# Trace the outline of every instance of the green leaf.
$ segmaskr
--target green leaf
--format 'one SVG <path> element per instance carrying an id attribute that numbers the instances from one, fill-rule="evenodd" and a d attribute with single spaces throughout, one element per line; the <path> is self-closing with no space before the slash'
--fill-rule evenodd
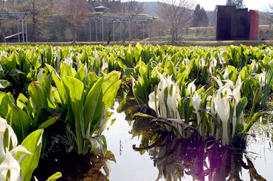
<path id="1" fill-rule="evenodd" d="M 12 52 L 12 54 L 7 58 L 5 62 L 5 66 L 6 66 L 8 70 L 12 70 L 12 69 L 16 68 L 16 57 L 14 52 Z"/>
<path id="2" fill-rule="evenodd" d="M 89 92 L 84 103 L 83 110 L 84 108 L 83 115 L 84 119 L 83 121 L 85 122 L 81 122 L 81 129 L 82 133 L 85 137 L 89 137 L 91 126 L 95 113 L 97 107 L 99 103 L 99 98 L 101 93 L 102 85 L 104 78 L 102 77 L 95 83 Z M 102 115 L 102 112 L 101 113 Z"/>
<path id="3" fill-rule="evenodd" d="M 39 163 L 39 161 L 42 145 L 42 139 L 43 131 L 44 130 L 40 129 L 33 132 L 26 137 L 21 144 L 23 146 L 29 151 L 30 151 L 34 154 L 32 155 L 27 155 L 23 160 L 21 164 L 22 178 L 23 181 L 30 181 L 32 177 L 33 172 L 37 167 Z M 16 159 L 19 160 L 19 158 L 24 154 L 21 152 L 17 152 L 16 155 Z"/>
<path id="4" fill-rule="evenodd" d="M 7 80 L 0 80 L 0 89 L 4 89 L 8 87 L 10 84 Z"/>
<path id="5" fill-rule="evenodd" d="M 21 93 L 20 93 L 16 101 L 16 105 L 21 109 L 23 109 L 26 105 L 28 101 L 28 99 Z"/>
<path id="6" fill-rule="evenodd" d="M 87 56 L 86 50 L 83 50 L 83 51 L 80 56 L 80 60 L 83 64 L 86 63 L 87 63 L 88 59 L 88 54 Z"/>
<path id="7" fill-rule="evenodd" d="M 135 115 L 134 113 L 133 119 L 136 117 L 143 117 L 148 118 L 155 119 L 157 118 L 151 115 L 140 113 L 136 113 Z"/>
<path id="8" fill-rule="evenodd" d="M 238 118 L 241 114 L 245 108 L 247 104 L 247 99 L 248 98 L 244 97 L 241 99 L 240 100 L 236 107 L 236 117 L 238 120 Z"/>
<path id="9" fill-rule="evenodd" d="M 121 112 L 126 104 L 127 100 L 126 102 L 126 95 L 124 91 L 123 93 L 123 99 L 119 104 L 118 109 L 117 107 L 117 112 Z"/>
<path id="10" fill-rule="evenodd" d="M 16 68 L 15 68 L 11 70 L 9 74 L 9 76 L 16 76 L 20 74 L 25 74 L 25 73 L 21 71 Z"/>
<path id="11" fill-rule="evenodd" d="M 141 56 L 143 48 L 141 44 L 140 45 L 139 41 L 135 47 L 134 51 L 135 61 L 137 62 L 138 61 L 140 56 Z"/>
<path id="12" fill-rule="evenodd" d="M 69 65 L 63 62 L 61 62 L 60 73 L 61 78 L 63 78 L 65 76 L 75 77 L 76 73 L 75 69 L 73 68 Z"/>
<path id="13" fill-rule="evenodd" d="M 68 97 L 67 103 L 67 107 L 68 111 L 67 115 L 66 120 L 69 120 L 71 127 L 75 126 L 76 128 L 77 146 L 78 150 L 78 154 L 82 154 L 83 142 L 83 136 L 82 131 L 81 124 L 83 117 L 82 113 L 83 111 L 83 98 L 84 84 L 79 80 L 73 77 L 70 77 L 66 76 L 62 79 L 63 85 L 64 83 L 65 90 L 67 93 L 67 99 Z"/>
<path id="14" fill-rule="evenodd" d="M 104 157 L 105 153 L 106 153 L 107 147 L 106 139 L 104 135 L 100 135 L 100 136 L 93 137 L 88 139 L 89 140 L 91 144 L 91 148 L 92 152 L 94 155 L 95 156 L 100 156 Z"/>
<path id="15" fill-rule="evenodd" d="M 46 181 L 55 181 L 60 178 L 62 177 L 62 173 L 60 172 L 56 172 L 56 173 L 49 177 Z"/>
<path id="16" fill-rule="evenodd" d="M 56 122 L 58 120 L 59 120 L 61 115 L 60 114 L 54 117 L 49 119 L 43 123 L 37 128 L 39 129 L 44 129 L 50 126 Z"/>
<path id="17" fill-rule="evenodd" d="M 120 87 L 121 81 L 120 79 L 119 81 L 120 76 L 121 76 L 120 72 L 114 71 L 112 71 L 112 72 L 104 76 L 103 85 L 102 83 L 103 98 L 103 102 L 104 102 L 106 106 L 106 110 L 108 110 L 110 106 L 114 103 L 114 100 Z"/>
<path id="18" fill-rule="evenodd" d="M 84 82 L 84 84 L 86 92 L 89 92 L 93 86 L 96 81 L 97 83 L 98 78 L 94 72 L 90 72 L 87 76 Z"/>
<path id="19" fill-rule="evenodd" d="M 118 57 L 117 61 L 119 66 L 123 69 L 124 69 L 128 68 L 126 67 L 133 68 L 133 65 L 129 62 L 121 57 Z"/>
<path id="20" fill-rule="evenodd" d="M 236 132 L 237 132 L 241 133 L 244 129 L 244 126 L 241 124 L 237 124 L 236 127 Z"/>
<path id="21" fill-rule="evenodd" d="M 126 54 L 126 61 L 130 63 L 129 64 L 133 65 L 133 57 L 132 46 L 133 45 L 129 44 Z"/>
<path id="22" fill-rule="evenodd" d="M 62 82 L 60 77 L 56 71 L 53 67 L 47 64 L 46 65 L 47 69 L 48 67 L 49 72 L 53 73 L 52 74 L 52 77 L 54 81 L 60 96 L 62 102 L 60 103 L 65 104 L 66 104 L 67 97 L 65 96 L 67 96 L 64 85 L 63 86 L 63 82 Z"/>
<path id="23" fill-rule="evenodd" d="M 84 64 L 82 64 L 80 68 L 78 70 L 75 76 L 75 78 L 80 79 L 78 80 L 84 81 L 85 75 Z"/>
<path id="24" fill-rule="evenodd" d="M 46 104 L 45 96 L 44 91 L 41 86 L 38 82 L 34 82 L 30 83 L 28 88 L 28 92 L 31 98 L 32 98 L 33 104 L 34 109 L 37 110 L 40 108 L 45 106 Z"/>

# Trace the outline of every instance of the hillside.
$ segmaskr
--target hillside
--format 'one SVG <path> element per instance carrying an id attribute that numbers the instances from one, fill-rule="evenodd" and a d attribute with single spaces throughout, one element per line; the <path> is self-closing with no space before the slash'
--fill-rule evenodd
<path id="1" fill-rule="evenodd" d="M 155 12 L 155 7 L 159 5 L 158 4 L 157 2 L 144 2 L 145 10 L 141 13 L 144 14 L 148 14 L 152 16 L 156 16 L 155 17 L 157 16 Z"/>

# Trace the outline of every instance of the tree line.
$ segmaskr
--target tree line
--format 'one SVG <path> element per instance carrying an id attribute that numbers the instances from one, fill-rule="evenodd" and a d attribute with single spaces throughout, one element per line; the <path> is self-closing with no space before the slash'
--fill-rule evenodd
<path id="1" fill-rule="evenodd" d="M 88 24 L 85 20 L 95 15 L 95 6 L 103 5 L 108 8 L 107 15 L 118 15 L 131 16 L 141 14 L 145 8 L 143 3 L 138 2 L 134 0 L 121 1 L 109 0 L 44 0 L 0 0 L 0 11 L 5 12 L 30 12 L 31 14 L 28 19 L 29 36 L 29 40 L 34 42 L 43 41 L 85 41 L 89 40 L 89 28 Z M 160 0 L 154 10 L 159 19 L 155 21 L 156 30 L 156 35 L 161 35 L 170 34 L 172 42 L 173 41 L 177 40 L 183 28 L 190 27 L 206 27 L 210 25 L 215 26 L 216 24 L 217 8 L 213 11 L 208 13 L 198 4 L 196 5 L 194 0 Z M 17 33 L 16 21 L 10 21 L 2 20 L 0 23 L 0 37 L 2 41 L 5 41 L 5 36 Z M 240 8 L 244 6 L 243 0 L 227 0 L 226 5 L 235 5 Z M 118 25 L 116 25 L 114 30 L 111 25 L 105 27 L 106 31 L 106 36 L 110 41 L 112 31 L 118 30 Z M 151 24 L 147 24 L 145 27 L 145 37 L 151 36 Z M 122 34 L 125 35 L 128 30 L 128 24 L 124 24 L 122 30 Z M 141 24 L 136 24 L 138 31 L 142 31 Z M 97 33 L 102 33 L 100 28 Z M 92 35 L 94 41 L 94 32 Z M 143 38 L 140 34 L 138 37 Z"/>

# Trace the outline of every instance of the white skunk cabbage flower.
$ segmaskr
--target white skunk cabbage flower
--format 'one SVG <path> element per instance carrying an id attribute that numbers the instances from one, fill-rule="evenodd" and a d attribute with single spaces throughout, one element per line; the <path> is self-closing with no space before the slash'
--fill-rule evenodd
<path id="1" fill-rule="evenodd" d="M 204 58 L 202 57 L 199 61 L 199 69 L 202 70 L 203 70 L 203 66 L 204 67 L 206 63 Z"/>
<path id="2" fill-rule="evenodd" d="M 190 63 L 189 59 L 188 58 L 187 56 L 182 62 L 186 65 L 189 65 Z"/>
<path id="3" fill-rule="evenodd" d="M 228 67 L 227 66 L 223 75 L 224 78 L 227 79 L 228 79 L 229 73 Z"/>
<path id="4" fill-rule="evenodd" d="M 212 66 L 216 67 L 217 65 L 217 61 L 212 55 L 211 62 Z"/>
<path id="5" fill-rule="evenodd" d="M 192 94 L 196 91 L 196 87 L 194 83 L 196 80 L 195 78 L 195 80 L 188 84 L 187 89 L 188 90 L 190 94 Z"/>
<path id="6" fill-rule="evenodd" d="M 19 179 L 20 175 L 20 166 L 16 159 L 14 159 L 8 151 L 8 148 L 6 148 L 6 153 L 7 153 L 5 158 L 0 165 L 0 180 L 2 180 L 17 181 Z M 7 178 L 8 174 L 9 171 L 9 178 Z"/>
<path id="7" fill-rule="evenodd" d="M 261 89 L 264 85 L 265 87 L 265 78 L 266 74 L 264 71 L 263 73 L 259 75 L 258 79 L 259 81 L 259 85 Z"/>
<path id="8" fill-rule="evenodd" d="M 236 87 L 237 87 L 242 83 L 241 76 L 239 75 L 236 81 Z"/>
<path id="9" fill-rule="evenodd" d="M 215 71 L 217 64 L 217 60 L 212 56 L 208 69 L 208 71 L 212 76 L 215 72 Z"/>
<path id="10" fill-rule="evenodd" d="M 200 97 L 196 91 L 193 98 L 192 96 L 192 104 L 195 110 L 198 111 L 198 110 L 200 106 L 201 101 L 202 101 Z"/>
<path id="11" fill-rule="evenodd" d="M 105 57 L 102 61 L 102 64 L 101 71 L 105 71 L 103 70 L 108 69 L 108 64 L 105 60 Z"/>
<path id="12" fill-rule="evenodd" d="M 231 89 L 235 89 L 233 82 L 230 80 L 223 80 L 224 83 L 225 81 L 225 86 L 229 87 Z"/>
<path id="13" fill-rule="evenodd" d="M 197 127 L 199 127 L 198 130 L 201 135 L 202 135 L 201 133 L 200 118 L 200 112 L 199 114 L 198 110 L 200 106 L 200 104 L 202 100 L 196 91 L 193 98 L 192 96 L 192 104 L 196 112 L 197 116 Z"/>
<path id="14" fill-rule="evenodd" d="M 149 98 L 148 105 L 151 109 L 156 110 L 155 103 L 155 92 L 153 92 L 149 94 Z M 158 97 L 157 98 L 158 100 Z M 158 105 L 158 102 L 157 103 Z"/>
<path id="15" fill-rule="evenodd" d="M 0 180 L 2 180 L 17 181 L 20 177 L 20 164 L 25 157 L 25 154 L 32 154 L 31 152 L 27 151 L 25 147 L 21 146 L 22 145 L 17 146 L 18 141 L 16 136 L 13 130 L 7 123 L 5 119 L 1 118 L 0 119 Z M 15 159 L 16 153 L 18 151 L 26 153 L 20 157 L 18 161 Z M 4 146 L 4 140 L 8 140 L 8 142 L 7 147 Z M 7 132 L 8 130 L 8 138 L 4 138 L 6 130 Z M 9 141 L 12 141 L 12 145 L 13 149 L 9 148 L 10 145 Z"/>
<path id="16" fill-rule="evenodd" d="M 253 73 L 256 73 L 258 69 L 258 63 L 256 63 L 256 61 L 252 59 L 251 61 L 252 61 L 251 65 L 251 69 Z"/>
<path id="17" fill-rule="evenodd" d="M 227 61 L 223 58 L 223 54 L 226 53 L 224 51 L 220 51 L 218 54 L 218 58 L 219 58 L 221 64 L 225 64 L 226 62 Z"/>
<path id="18" fill-rule="evenodd" d="M 219 77 L 217 78 L 213 76 L 212 77 L 217 83 L 220 88 L 221 86 L 222 88 L 223 84 L 220 78 Z"/>
<path id="19" fill-rule="evenodd" d="M 149 99 L 148 103 L 149 107 L 153 109 L 160 115 L 157 116 L 172 118 L 176 118 L 180 119 L 179 113 L 178 110 L 178 102 L 181 98 L 179 91 L 179 88 L 177 84 L 175 84 L 171 81 L 171 77 L 167 78 L 169 79 L 164 78 L 156 69 L 156 72 L 158 75 L 160 79 L 160 81 L 157 88 L 157 93 L 155 96 L 155 92 L 153 92 L 149 95 Z M 164 97 L 164 91 L 167 87 L 168 91 L 167 104 L 167 107 L 166 108 Z M 157 99 L 156 106 L 155 103 L 155 99 Z M 171 115 L 167 115 L 168 110 L 169 110 L 169 114 Z"/>
<path id="20" fill-rule="evenodd" d="M 222 145 L 224 146 L 229 143 L 229 141 L 227 131 L 227 126 L 230 114 L 230 109 L 229 98 L 227 97 L 225 97 L 221 99 L 217 102 L 216 107 L 217 114 L 218 114 L 222 122 L 223 130 L 222 141 Z"/>

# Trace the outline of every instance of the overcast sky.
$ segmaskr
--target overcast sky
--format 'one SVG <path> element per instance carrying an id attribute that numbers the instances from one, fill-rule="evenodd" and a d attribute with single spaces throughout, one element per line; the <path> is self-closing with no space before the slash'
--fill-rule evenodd
<path id="1" fill-rule="evenodd" d="M 264 6 L 271 1 L 272 3 L 272 0 L 244 0 L 244 2 L 247 8 L 255 10 L 263 11 L 264 10 Z M 226 0 L 196 0 L 196 3 L 199 3 L 202 8 L 203 6 L 205 10 L 214 10 L 216 4 L 220 5 L 224 5 L 226 4 Z M 156 0 L 136 0 L 139 1 L 158 1 Z"/>

